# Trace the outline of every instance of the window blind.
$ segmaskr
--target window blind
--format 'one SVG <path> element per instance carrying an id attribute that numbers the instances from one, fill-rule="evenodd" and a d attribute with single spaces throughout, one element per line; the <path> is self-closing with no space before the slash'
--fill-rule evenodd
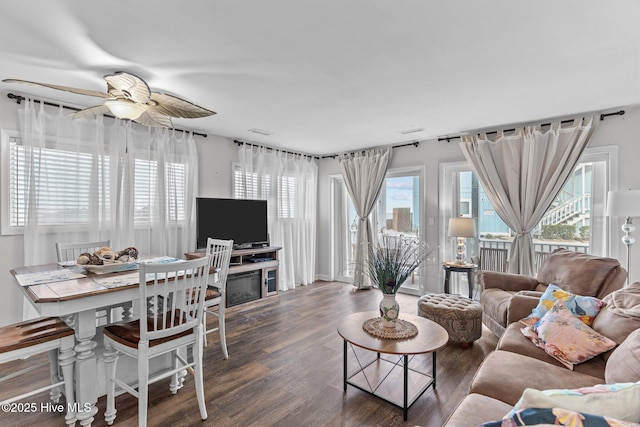
<path id="1" fill-rule="evenodd" d="M 110 206 L 111 200 L 110 158 L 104 155 L 95 155 L 87 153 L 45 148 L 30 149 L 22 145 L 18 137 L 10 137 L 9 142 L 9 176 L 8 207 L 10 227 L 25 227 L 28 202 L 27 197 L 38 197 L 40 207 L 38 218 L 39 225 L 88 225 L 95 213 L 90 211 L 91 200 L 98 198 L 98 209 L 106 222 L 110 220 L 111 212 Z M 151 205 L 156 202 L 154 196 L 159 189 L 169 192 L 165 214 L 168 219 L 180 221 L 185 219 L 185 203 L 187 176 L 187 168 L 185 164 L 177 163 L 160 164 L 156 161 L 136 158 L 133 167 L 133 188 L 134 224 L 147 224 L 153 222 Z M 47 180 L 34 183 L 34 194 L 28 194 L 30 172 L 27 164 L 34 164 L 34 172 L 47 175 Z M 158 186 L 158 175 L 164 176 L 163 188 Z M 159 174 L 159 167 L 164 167 L 163 173 Z M 31 156 L 36 161 L 26 162 Z M 126 179 L 122 176 L 121 183 Z"/>

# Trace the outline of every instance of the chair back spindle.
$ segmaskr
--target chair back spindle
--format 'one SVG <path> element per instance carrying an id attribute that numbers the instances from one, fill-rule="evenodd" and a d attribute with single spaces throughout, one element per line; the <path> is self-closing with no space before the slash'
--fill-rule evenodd
<path id="1" fill-rule="evenodd" d="M 219 289 L 220 293 L 224 296 L 226 289 L 226 284 L 231 254 L 233 246 L 233 240 L 224 240 L 208 238 L 206 254 L 210 257 L 210 263 L 211 269 L 214 273 L 213 278 L 212 285 Z"/>
<path id="2" fill-rule="evenodd" d="M 194 262 L 190 262 L 189 268 L 185 269 L 186 261 L 163 264 L 140 264 L 140 284 L 146 283 L 146 286 L 140 286 L 140 301 L 147 301 L 150 307 L 148 320 L 140 323 L 140 337 L 142 342 L 166 337 L 191 330 L 201 321 L 206 287 L 209 276 L 209 257 L 204 257 Z"/>

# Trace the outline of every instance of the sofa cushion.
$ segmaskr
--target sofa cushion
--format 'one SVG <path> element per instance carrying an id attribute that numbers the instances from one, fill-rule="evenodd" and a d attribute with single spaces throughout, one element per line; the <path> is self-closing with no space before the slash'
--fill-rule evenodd
<path id="1" fill-rule="evenodd" d="M 615 347 L 616 343 L 586 325 L 570 312 L 560 299 L 554 305 L 534 327 L 526 326 L 522 329 L 523 334 L 529 338 L 537 346 L 543 349 L 550 355 L 555 358 L 571 370 L 575 364 L 581 363 L 609 350 Z"/>
<path id="2" fill-rule="evenodd" d="M 640 381 L 640 328 L 630 334 L 620 346 L 614 350 L 607 361 L 605 372 L 605 378 L 607 383 L 614 383 L 618 382 L 631 381 L 635 382 Z"/>
<path id="3" fill-rule="evenodd" d="M 509 415 L 513 415 L 518 411 L 525 408 L 560 408 L 603 416 L 607 416 L 627 421 L 640 422 L 640 382 L 634 383 L 601 384 L 591 387 L 576 389 L 552 389 L 546 390 L 526 389 L 520 399 L 513 408 Z"/>
<path id="4" fill-rule="evenodd" d="M 501 325 L 506 327 L 507 323 L 507 313 L 511 297 L 517 293 L 514 291 L 507 291 L 497 288 L 488 288 L 483 291 L 481 295 L 481 303 L 484 314 L 495 320 Z"/>
<path id="5" fill-rule="evenodd" d="M 606 305 L 597 316 L 592 325 L 593 329 L 615 341 L 620 344 L 626 339 L 629 334 L 635 330 L 640 328 L 640 281 L 614 292 L 603 299 Z"/>
<path id="6" fill-rule="evenodd" d="M 463 427 L 476 426 L 482 423 L 503 417 L 511 410 L 511 406 L 501 401 L 482 395 L 473 393 L 466 396 L 457 406 L 446 422 L 442 427 Z"/>
<path id="7" fill-rule="evenodd" d="M 537 276 L 538 281 L 545 284 L 552 283 L 567 291 L 577 294 L 602 298 L 606 295 L 622 287 L 627 274 L 620 265 L 618 260 L 610 258 L 598 257 L 582 253 L 575 252 L 564 249 L 558 249 L 549 255 L 539 270 Z"/>
<path id="8" fill-rule="evenodd" d="M 507 327 L 507 329 L 498 342 L 496 349 L 520 354 L 537 359 L 555 366 L 564 367 L 559 361 L 549 355 L 542 349 L 533 344 L 529 338 L 525 337 L 521 331 L 522 327 L 519 323 L 513 323 Z M 599 355 L 581 364 L 574 365 L 574 371 L 593 376 L 603 378 L 605 377 L 605 371 L 606 363 L 603 355 Z"/>
<path id="9" fill-rule="evenodd" d="M 481 364 L 470 385 L 470 393 L 477 393 L 500 400 L 508 404 L 513 405 L 517 402 L 526 388 L 544 389 L 577 388 L 591 386 L 603 383 L 605 378 L 588 375 L 567 369 L 563 367 L 551 365 L 542 361 L 518 354 L 500 350 L 496 350 L 489 354 Z"/>
<path id="10" fill-rule="evenodd" d="M 554 284 L 550 284 L 540 298 L 538 304 L 529 315 L 519 321 L 524 325 L 529 325 L 533 326 L 539 320 L 549 311 L 558 300 L 562 301 L 567 308 L 579 319 L 588 326 L 592 325 L 593 321 L 604 305 L 603 301 L 595 297 L 578 295 L 564 290 Z"/>

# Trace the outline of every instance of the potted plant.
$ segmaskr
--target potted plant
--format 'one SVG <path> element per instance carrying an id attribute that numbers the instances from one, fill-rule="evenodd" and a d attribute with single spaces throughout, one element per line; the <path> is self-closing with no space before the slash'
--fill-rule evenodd
<path id="1" fill-rule="evenodd" d="M 380 289 L 383 295 L 383 299 L 380 303 L 380 315 L 382 319 L 383 326 L 389 328 L 395 328 L 399 312 L 399 306 L 395 299 L 396 292 L 400 287 L 422 263 L 432 251 L 428 246 L 415 239 L 405 238 L 401 236 L 383 236 L 382 243 L 371 247 L 368 256 L 366 272 L 372 283 Z"/>

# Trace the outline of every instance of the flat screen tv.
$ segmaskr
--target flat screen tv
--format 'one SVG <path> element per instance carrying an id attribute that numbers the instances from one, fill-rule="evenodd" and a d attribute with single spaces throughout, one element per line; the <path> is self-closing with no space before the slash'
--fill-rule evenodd
<path id="1" fill-rule="evenodd" d="M 267 246 L 269 242 L 268 233 L 267 210 L 267 200 L 208 198 L 196 198 L 197 227 L 197 248 L 202 249 L 206 247 L 208 237 L 227 240 L 234 239 L 234 248 L 243 248 Z"/>

